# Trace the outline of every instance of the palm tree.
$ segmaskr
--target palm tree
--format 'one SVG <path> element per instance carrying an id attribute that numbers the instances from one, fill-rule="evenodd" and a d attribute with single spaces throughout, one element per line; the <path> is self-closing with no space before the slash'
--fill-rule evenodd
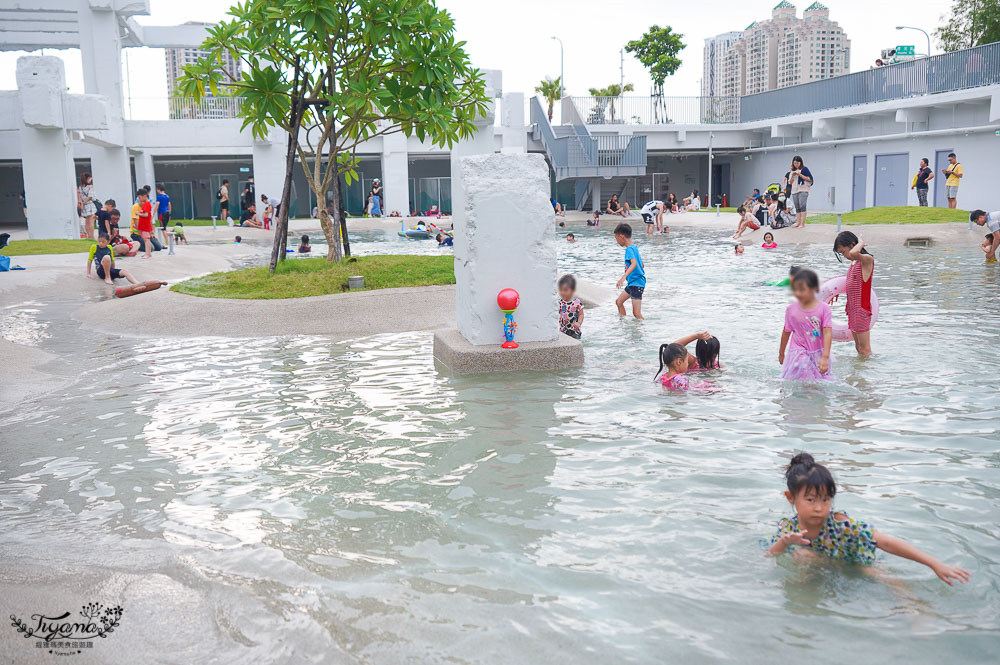
<path id="1" fill-rule="evenodd" d="M 604 88 L 590 88 L 588 92 L 592 96 L 605 99 L 599 99 L 598 104 L 601 108 L 601 113 L 603 116 L 603 110 L 606 104 L 610 110 L 610 122 L 615 123 L 615 113 L 614 98 L 620 97 L 623 92 L 630 92 L 634 90 L 633 84 L 628 83 L 623 86 L 619 84 L 611 84 Z"/>
<path id="2" fill-rule="evenodd" d="M 542 95 L 548 104 L 548 118 L 550 122 L 552 121 L 554 103 L 561 99 L 562 89 L 561 76 L 554 79 L 547 77 L 538 84 L 535 88 L 535 92 Z"/>

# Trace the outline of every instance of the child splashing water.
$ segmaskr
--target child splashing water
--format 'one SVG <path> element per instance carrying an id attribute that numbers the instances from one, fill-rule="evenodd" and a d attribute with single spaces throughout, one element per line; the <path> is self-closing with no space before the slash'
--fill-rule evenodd
<path id="1" fill-rule="evenodd" d="M 799 380 L 833 379 L 830 369 L 830 353 L 832 341 L 832 315 L 829 306 L 818 299 L 819 282 L 817 274 L 811 270 L 802 269 L 791 278 L 791 286 L 796 300 L 786 308 L 784 328 L 781 337 L 778 362 L 782 364 L 782 379 Z M 786 359 L 786 347 L 789 352 Z"/>
<path id="2" fill-rule="evenodd" d="M 865 243 L 851 231 L 843 231 L 837 235 L 833 248 L 839 262 L 846 258 L 852 262 L 846 277 L 846 292 L 847 298 L 846 311 L 848 319 L 848 327 L 853 336 L 858 353 L 863 356 L 871 355 L 870 333 L 872 314 L 872 304 L 871 300 L 872 282 L 875 261 L 873 256 L 865 250 Z"/>
<path id="3" fill-rule="evenodd" d="M 815 462 L 809 453 L 800 453 L 792 458 L 785 472 L 786 486 L 785 497 L 795 510 L 795 516 L 781 520 L 777 533 L 770 538 L 768 554 L 776 556 L 792 550 L 797 556 L 800 550 L 814 555 L 821 554 L 837 560 L 871 566 L 876 560 L 876 549 L 918 562 L 931 568 L 939 578 L 950 586 L 956 581 L 963 583 L 969 581 L 971 575 L 963 569 L 945 564 L 903 540 L 875 531 L 865 522 L 851 518 L 845 512 L 832 510 L 832 502 L 837 490 L 835 480 L 827 468 Z"/>

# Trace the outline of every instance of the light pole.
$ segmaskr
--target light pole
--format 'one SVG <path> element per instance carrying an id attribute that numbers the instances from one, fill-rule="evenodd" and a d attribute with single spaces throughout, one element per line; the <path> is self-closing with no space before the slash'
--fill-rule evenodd
<path id="1" fill-rule="evenodd" d="M 560 99 L 563 97 L 565 88 L 564 81 L 564 48 L 562 40 L 556 36 L 552 36 L 551 39 L 558 41 L 560 46 Z"/>
<path id="2" fill-rule="evenodd" d="M 931 42 L 929 34 L 924 30 L 920 28 L 916 27 L 908 26 L 896 26 L 896 30 L 900 30 L 907 29 L 916 30 L 921 32 L 925 35 L 927 42 L 927 57 L 931 57 Z"/>

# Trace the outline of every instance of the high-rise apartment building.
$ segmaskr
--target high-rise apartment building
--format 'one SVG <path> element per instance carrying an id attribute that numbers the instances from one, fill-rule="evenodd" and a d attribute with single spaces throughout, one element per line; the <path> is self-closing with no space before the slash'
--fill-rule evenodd
<path id="1" fill-rule="evenodd" d="M 706 41 L 702 95 L 707 96 L 741 96 L 837 76 L 848 72 L 850 42 L 838 23 L 829 19 L 829 9 L 819 2 L 814 2 L 806 8 L 801 19 L 796 15 L 796 7 L 786 0 L 782 0 L 772 11 L 771 19 L 751 23 L 741 32 L 723 34 Z"/>
<path id="2" fill-rule="evenodd" d="M 170 99 L 169 114 L 170 118 L 201 118 L 212 119 L 233 118 L 237 116 L 239 107 L 236 100 L 229 98 L 220 98 L 206 97 L 198 104 L 174 97 L 174 91 L 177 80 L 183 75 L 183 65 L 192 64 L 209 53 L 201 48 L 165 48 L 167 95 Z M 234 79 L 239 80 L 242 74 L 240 61 L 227 54 L 224 57 L 222 69 Z M 211 25 L 205 23 L 189 22 L 188 25 Z"/>

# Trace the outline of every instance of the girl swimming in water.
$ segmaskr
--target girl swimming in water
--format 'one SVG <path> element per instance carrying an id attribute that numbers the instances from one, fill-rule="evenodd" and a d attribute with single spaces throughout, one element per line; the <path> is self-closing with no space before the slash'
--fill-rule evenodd
<path id="1" fill-rule="evenodd" d="M 770 232 L 766 232 L 763 237 L 763 242 L 761 246 L 765 249 L 770 249 L 777 248 L 777 244 L 774 240 L 773 234 Z"/>
<path id="2" fill-rule="evenodd" d="M 669 390 L 690 390 L 690 380 L 685 375 L 688 364 L 688 353 L 685 347 L 677 343 L 670 344 L 662 344 L 659 349 L 660 367 L 654 377 L 654 381 L 659 377 L 663 387 Z"/>
<path id="3" fill-rule="evenodd" d="M 832 509 L 832 502 L 837 490 L 836 482 L 828 469 L 814 460 L 809 453 L 800 453 L 792 458 L 785 471 L 786 486 L 785 497 L 795 511 L 795 515 L 781 520 L 777 532 L 770 539 L 768 553 L 775 556 L 788 552 L 800 550 L 852 563 L 871 565 L 876 561 L 876 549 L 918 562 L 931 568 L 939 578 L 950 586 L 956 581 L 962 583 L 969 581 L 971 575 L 963 569 L 944 563 L 902 540 L 874 530 L 865 522 L 852 518 L 845 512 Z"/>
<path id="4" fill-rule="evenodd" d="M 719 358 L 721 346 L 719 340 L 707 331 L 701 331 L 678 339 L 674 343 L 686 348 L 691 342 L 696 341 L 695 354 L 687 353 L 686 358 L 687 362 L 685 371 L 688 372 L 700 370 L 721 369 Z"/>

